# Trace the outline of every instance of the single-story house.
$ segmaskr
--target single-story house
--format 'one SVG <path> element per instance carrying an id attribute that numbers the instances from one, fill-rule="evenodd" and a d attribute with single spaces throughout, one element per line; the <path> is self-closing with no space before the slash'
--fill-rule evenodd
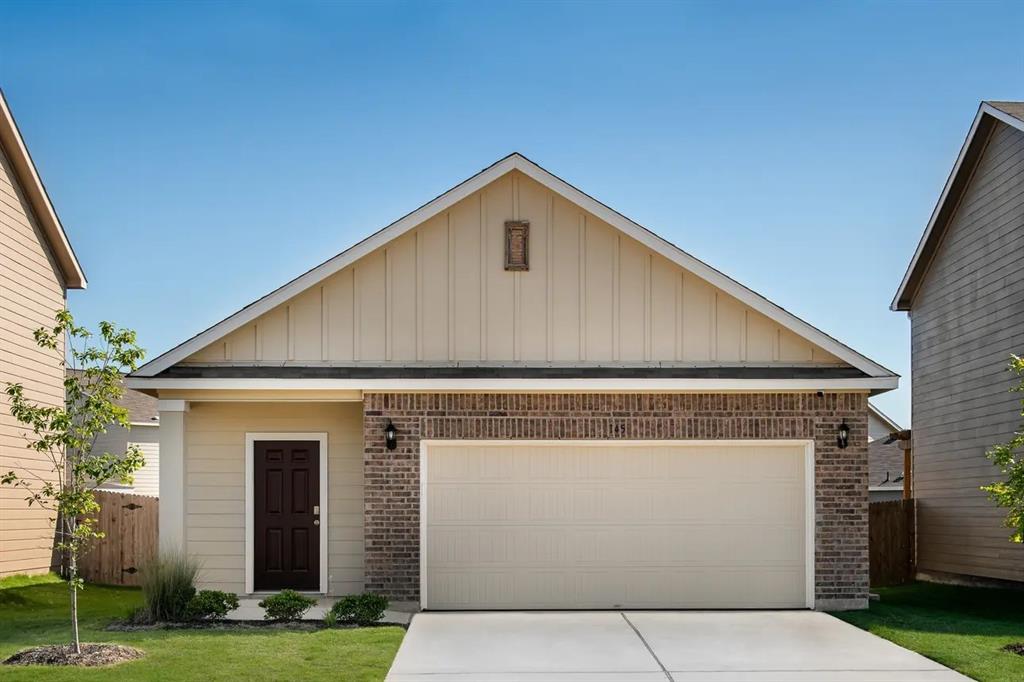
<path id="1" fill-rule="evenodd" d="M 900 446 L 900 442 L 889 437 L 902 431 L 901 427 L 873 404 L 869 402 L 868 436 L 869 460 L 869 502 L 889 501 L 902 499 L 904 491 L 905 462 L 904 451 Z"/>
<path id="2" fill-rule="evenodd" d="M 66 307 L 68 289 L 86 289 L 87 279 L 25 143 L 2 91 L 0 91 L 0 268 L 0 475 L 12 472 L 34 481 L 56 483 L 59 474 L 47 455 L 27 448 L 26 428 L 12 416 L 8 395 L 2 390 L 8 382 L 22 384 L 26 397 L 42 405 L 57 407 L 64 406 L 64 349 L 49 350 L 38 348 L 33 333 L 41 327 L 53 325 L 55 312 Z M 35 574 L 49 572 L 59 559 L 54 551 L 55 529 L 52 512 L 37 505 L 27 505 L 25 488 L 0 485 L 0 577 L 22 573 Z"/>
<path id="3" fill-rule="evenodd" d="M 124 453 L 132 446 L 137 446 L 143 455 L 145 462 L 143 466 L 135 472 L 131 484 L 122 484 L 116 480 L 107 481 L 97 489 L 155 497 L 159 496 L 159 424 L 158 401 L 152 396 L 126 387 L 118 405 L 128 410 L 129 425 L 127 428 L 117 424 L 110 425 L 105 432 L 98 435 L 93 447 L 94 452 Z"/>
<path id="4" fill-rule="evenodd" d="M 516 153 L 511 154 L 355 245 L 139 368 L 127 385 L 160 398 L 160 543 L 163 551 L 185 551 L 202 559 L 202 585 L 247 594 L 291 588 L 332 595 L 370 591 L 429 609 L 720 608 L 863 608 L 868 598 L 868 397 L 898 387 L 896 375 Z"/>
<path id="5" fill-rule="evenodd" d="M 1001 583 L 1024 581 L 1024 544 L 1008 542 L 1010 532 L 1003 524 L 1007 510 L 997 507 L 980 488 L 997 480 L 1001 474 L 984 453 L 993 446 L 1008 442 L 1021 424 L 1020 394 L 1010 391 L 1019 381 L 1007 368 L 1012 354 L 1024 354 L 1024 102 L 982 102 L 891 306 L 894 311 L 906 311 L 911 327 L 913 483 L 917 517 L 917 564 L 920 577 L 945 581 Z"/>

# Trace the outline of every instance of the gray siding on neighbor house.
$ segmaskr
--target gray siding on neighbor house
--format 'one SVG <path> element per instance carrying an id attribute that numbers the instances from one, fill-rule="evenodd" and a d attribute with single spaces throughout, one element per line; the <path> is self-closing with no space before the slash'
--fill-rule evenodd
<path id="1" fill-rule="evenodd" d="M 978 488 L 994 480 L 998 472 L 985 457 L 986 448 L 1010 438 L 1020 422 L 1020 394 L 1009 393 L 1015 381 L 1006 368 L 1011 353 L 1024 353 L 1024 132 L 998 124 L 912 305 L 912 379 L 914 463 L 914 494 L 918 502 L 918 565 L 921 572 L 941 572 L 1024 581 L 1024 546 L 1009 543 L 1003 515 Z"/>

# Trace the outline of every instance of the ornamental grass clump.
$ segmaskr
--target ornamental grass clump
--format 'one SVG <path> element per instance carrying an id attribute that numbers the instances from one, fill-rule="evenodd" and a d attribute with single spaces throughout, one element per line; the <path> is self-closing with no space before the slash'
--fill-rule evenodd
<path id="1" fill-rule="evenodd" d="M 189 605 L 196 593 L 195 583 L 200 567 L 196 559 L 180 553 L 167 553 L 154 560 L 141 571 L 141 581 L 144 605 L 140 615 L 143 620 L 150 622 L 182 622 L 189 619 Z"/>

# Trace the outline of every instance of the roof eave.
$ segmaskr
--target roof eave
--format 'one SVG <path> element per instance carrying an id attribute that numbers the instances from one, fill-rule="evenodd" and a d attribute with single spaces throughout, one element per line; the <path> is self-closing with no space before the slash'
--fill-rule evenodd
<path id="1" fill-rule="evenodd" d="M 918 289 L 949 223 L 955 214 L 955 209 L 974 171 L 997 121 L 1024 131 L 1024 121 L 996 108 L 986 102 L 982 102 L 963 144 L 899 287 L 890 305 L 893 312 L 910 311 Z"/>
<path id="2" fill-rule="evenodd" d="M 86 289 L 87 279 L 47 192 L 1 89 L 0 91 L 0 145 L 7 154 L 21 187 L 48 242 L 63 276 L 65 286 L 70 289 Z"/>

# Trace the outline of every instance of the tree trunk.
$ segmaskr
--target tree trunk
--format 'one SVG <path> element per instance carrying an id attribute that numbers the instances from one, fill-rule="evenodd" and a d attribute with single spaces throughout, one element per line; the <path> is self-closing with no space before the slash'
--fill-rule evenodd
<path id="1" fill-rule="evenodd" d="M 70 609 L 72 632 L 72 643 L 75 655 L 81 653 L 78 618 L 78 606 L 77 601 L 78 583 L 77 560 L 77 547 L 74 541 L 76 519 L 68 519 L 65 524 L 70 540 L 68 544 L 68 581 L 70 592 Z"/>

